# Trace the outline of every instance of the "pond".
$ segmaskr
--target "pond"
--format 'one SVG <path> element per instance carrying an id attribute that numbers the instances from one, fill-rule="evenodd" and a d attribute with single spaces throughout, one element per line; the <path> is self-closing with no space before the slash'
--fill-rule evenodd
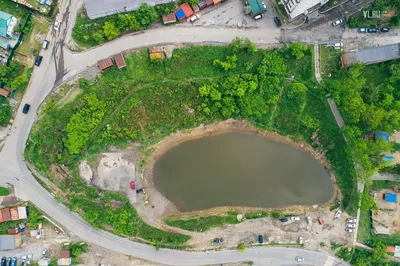
<path id="1" fill-rule="evenodd" d="M 282 207 L 292 205 L 309 205 L 326 203 L 332 196 L 332 182 L 328 173 L 322 164 L 315 160 L 306 152 L 284 143 L 265 139 L 259 136 L 232 132 L 185 142 L 171 149 L 162 156 L 157 162 L 154 169 L 154 182 L 157 189 L 177 206 L 180 211 L 190 211 L 206 209 L 221 206 L 276 207 Z"/>

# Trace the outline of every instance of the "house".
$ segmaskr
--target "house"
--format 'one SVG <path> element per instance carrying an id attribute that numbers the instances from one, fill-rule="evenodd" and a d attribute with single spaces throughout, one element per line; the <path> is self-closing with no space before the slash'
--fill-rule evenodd
<path id="1" fill-rule="evenodd" d="M 119 54 L 114 55 L 114 59 L 116 63 L 118 69 L 120 70 L 125 67 L 126 67 L 126 63 L 122 54 L 123 53 L 119 53 Z"/>
<path id="2" fill-rule="evenodd" d="M 391 60 L 400 59 L 400 43 L 396 44 L 388 45 L 352 51 L 342 54 L 341 59 L 342 67 L 347 67 L 355 63 L 360 62 L 367 64 L 372 64 Z"/>
<path id="3" fill-rule="evenodd" d="M 0 250 L 8 250 L 17 248 L 21 246 L 22 244 L 22 237 L 21 233 L 16 233 L 18 234 L 10 235 L 0 235 Z"/>
<path id="4" fill-rule="evenodd" d="M 182 22 L 186 20 L 185 15 L 182 9 L 177 9 L 175 12 L 175 14 L 179 22 Z"/>
<path id="5" fill-rule="evenodd" d="M 163 24 L 166 25 L 164 24 L 176 23 L 176 17 L 174 13 L 169 13 L 171 14 L 166 14 L 162 16 Z"/>
<path id="6" fill-rule="evenodd" d="M 10 92 L 4 89 L 0 89 L 0 96 L 2 96 L 6 98 L 9 97 L 10 93 Z"/>
<path id="7" fill-rule="evenodd" d="M 320 7 L 328 2 L 327 0 L 313 0 L 299 1 L 281 0 L 279 4 L 283 5 L 286 11 L 290 18 L 291 19 L 295 18 L 298 16 L 303 14 L 306 15 L 316 10 Z"/>
<path id="8" fill-rule="evenodd" d="M 16 24 L 17 26 L 17 19 L 13 16 L 7 13 L 0 11 L 0 37 L 9 38 L 7 39 L 12 39 L 13 31 Z"/>
<path id="9" fill-rule="evenodd" d="M 182 3 L 184 4 L 180 5 L 181 10 L 184 12 L 185 16 L 186 20 L 187 19 L 193 16 L 194 14 L 194 12 L 188 3 Z"/>
<path id="10" fill-rule="evenodd" d="M 399 258 L 400 256 L 400 246 L 387 246 L 387 253 L 392 253 L 395 255 L 393 256 Z"/>
<path id="11" fill-rule="evenodd" d="M 101 71 L 104 71 L 112 67 L 113 67 L 113 63 L 111 59 L 112 58 L 108 58 L 98 61 L 98 66 Z"/>
<path id="12" fill-rule="evenodd" d="M 61 250 L 59 255 L 58 264 L 56 265 L 61 266 L 70 266 L 72 262 L 71 257 L 71 249 L 67 249 L 65 250 Z"/>

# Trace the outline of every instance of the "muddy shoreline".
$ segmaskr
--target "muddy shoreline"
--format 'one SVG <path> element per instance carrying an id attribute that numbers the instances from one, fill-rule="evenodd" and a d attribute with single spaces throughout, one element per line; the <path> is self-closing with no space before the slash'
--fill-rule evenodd
<path id="1" fill-rule="evenodd" d="M 197 216 L 207 216 L 213 214 L 215 215 L 224 213 L 228 210 L 236 210 L 240 212 L 263 210 L 277 211 L 287 213 L 302 213 L 313 208 L 313 206 L 305 205 L 298 205 L 284 206 L 273 208 L 240 207 L 224 206 L 201 210 L 197 211 L 183 212 L 178 209 L 175 204 L 166 198 L 154 185 L 153 172 L 156 162 L 168 151 L 172 148 L 184 142 L 209 136 L 213 136 L 230 132 L 236 132 L 259 136 L 265 139 L 280 142 L 305 151 L 324 166 L 328 171 L 331 177 L 332 183 L 332 198 L 327 202 L 319 207 L 323 208 L 330 205 L 339 194 L 339 190 L 335 178 L 328 162 L 324 157 L 316 152 L 308 143 L 302 142 L 295 142 L 289 138 L 277 134 L 277 133 L 256 128 L 256 127 L 244 120 L 237 120 L 231 119 L 207 125 L 203 124 L 196 128 L 178 131 L 169 135 L 159 142 L 147 148 L 150 149 L 155 149 L 147 160 L 143 172 L 143 180 L 148 192 L 149 200 L 151 205 L 156 204 L 164 210 L 157 211 L 163 218 L 172 216 L 176 217 Z M 153 203 L 153 198 L 156 202 Z"/>

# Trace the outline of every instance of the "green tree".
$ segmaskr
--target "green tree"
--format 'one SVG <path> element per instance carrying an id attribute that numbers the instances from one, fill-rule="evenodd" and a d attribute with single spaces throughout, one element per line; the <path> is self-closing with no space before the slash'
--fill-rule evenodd
<path id="1" fill-rule="evenodd" d="M 309 129 L 314 130 L 318 128 L 319 128 L 319 120 L 309 115 L 305 115 L 301 120 L 301 125 Z"/>
<path id="2" fill-rule="evenodd" d="M 287 67 L 285 60 L 279 55 L 278 51 L 274 50 L 275 51 L 268 51 L 264 52 L 264 54 L 263 59 L 258 69 L 259 74 L 262 78 L 263 77 L 271 75 L 281 75 L 285 74 Z"/>
<path id="3" fill-rule="evenodd" d="M 257 48 L 256 44 L 252 42 L 251 42 L 247 37 L 244 41 L 246 49 L 251 53 L 253 53 L 257 52 L 258 49 Z"/>
<path id="4" fill-rule="evenodd" d="M 297 43 L 292 43 L 290 47 L 291 53 L 292 55 L 296 57 L 296 60 L 299 60 L 303 58 L 305 54 L 305 52 L 308 50 L 308 46 L 299 42 L 295 42 Z"/>
<path id="5" fill-rule="evenodd" d="M 155 21 L 158 17 L 157 13 L 154 7 L 149 5 L 143 2 L 138 10 L 136 10 L 136 18 L 142 27 L 146 27 L 148 26 Z"/>
<path id="6" fill-rule="evenodd" d="M 10 119 L 11 119 L 12 113 L 12 109 L 10 105 L 9 105 L 7 101 L 6 101 L 0 104 L 0 125 L 5 126 L 6 126 Z"/>
<path id="7" fill-rule="evenodd" d="M 114 39 L 120 35 L 120 31 L 119 30 L 116 26 L 114 22 L 106 21 L 104 24 L 103 28 L 105 37 L 109 40 L 110 40 Z"/>
<path id="8" fill-rule="evenodd" d="M 238 245 L 237 249 L 242 252 L 244 252 L 247 247 L 246 246 L 244 243 L 242 243 Z"/>
<path id="9" fill-rule="evenodd" d="M 25 75 L 21 75 L 17 77 L 11 82 L 11 86 L 14 90 L 15 89 L 25 90 L 25 89 L 27 85 L 29 80 L 28 79 Z"/>
<path id="10" fill-rule="evenodd" d="M 303 102 L 305 99 L 307 91 L 307 86 L 301 83 L 295 82 L 290 87 L 287 92 L 287 97 L 291 100 L 299 102 Z"/>
<path id="11" fill-rule="evenodd" d="M 226 56 L 226 61 L 222 61 L 218 59 L 214 60 L 213 63 L 214 66 L 219 66 L 226 71 L 230 70 L 231 69 L 235 69 L 237 65 L 236 63 L 237 61 L 237 57 L 236 55 L 232 55 L 230 56 Z"/>

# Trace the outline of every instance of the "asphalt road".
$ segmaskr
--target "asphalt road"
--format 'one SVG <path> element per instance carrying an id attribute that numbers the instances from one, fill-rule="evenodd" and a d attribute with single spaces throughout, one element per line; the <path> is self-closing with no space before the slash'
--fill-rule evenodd
<path id="1" fill-rule="evenodd" d="M 21 199 L 30 201 L 70 232 L 78 236 L 83 240 L 117 252 L 165 264 L 176 265 L 200 265 L 233 262 L 248 260 L 254 261 L 256 265 L 295 265 L 295 256 L 304 256 L 306 265 L 337 265 L 338 261 L 332 258 L 326 253 L 309 251 L 301 249 L 277 247 L 261 247 L 248 249 L 244 252 L 232 251 L 206 252 L 189 252 L 164 249 L 156 251 L 153 247 L 131 241 L 111 234 L 107 232 L 95 230 L 78 216 L 57 202 L 34 178 L 27 168 L 24 162 L 23 153 L 30 130 L 37 117 L 36 110 L 51 91 L 54 85 L 75 75 L 99 60 L 127 49 L 131 49 L 163 43 L 227 43 L 237 36 L 247 38 L 259 44 L 277 44 L 283 33 L 278 29 L 249 29 L 245 30 L 231 28 L 173 27 L 158 28 L 136 35 L 128 35 L 83 53 L 73 53 L 66 48 L 65 44 L 68 40 L 80 1 L 76 0 L 60 1 L 58 19 L 62 20 L 61 30 L 57 31 L 52 30 L 47 38 L 50 42 L 49 49 L 41 52 L 44 58 L 40 67 L 35 67 L 31 80 L 16 116 L 12 130 L 0 154 L 0 185 L 14 185 L 16 196 Z M 31 104 L 31 109 L 27 115 L 22 114 L 22 108 L 25 103 Z"/>

